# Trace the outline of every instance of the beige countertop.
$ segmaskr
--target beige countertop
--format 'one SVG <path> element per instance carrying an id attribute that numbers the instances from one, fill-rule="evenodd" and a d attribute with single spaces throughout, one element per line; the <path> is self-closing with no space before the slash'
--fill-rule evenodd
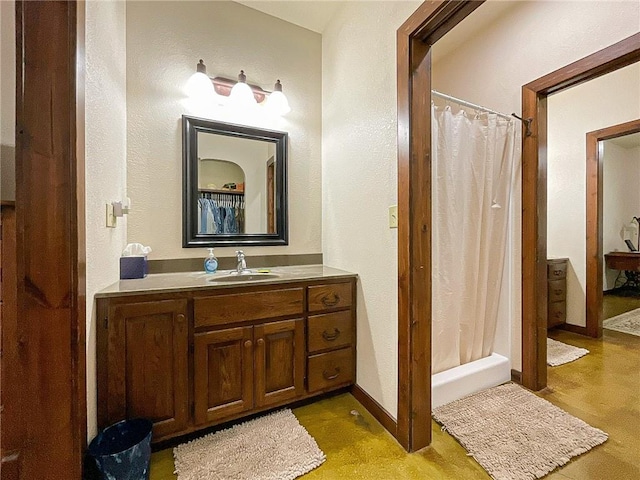
<path id="1" fill-rule="evenodd" d="M 119 296 L 154 293 L 189 291 L 201 289 L 214 289 L 238 287 L 245 285 L 270 285 L 312 280 L 351 278 L 358 275 L 353 273 L 321 265 L 305 265 L 299 266 L 272 267 L 268 268 L 270 276 L 261 278 L 258 272 L 265 269 L 251 269 L 256 280 L 225 282 L 223 278 L 229 276 L 234 271 L 230 270 L 219 271 L 214 274 L 208 274 L 203 271 L 199 272 L 190 272 L 155 274 L 151 274 L 142 279 L 121 280 L 96 293 L 95 298 L 103 298 Z M 273 275 L 278 275 L 274 279 Z"/>

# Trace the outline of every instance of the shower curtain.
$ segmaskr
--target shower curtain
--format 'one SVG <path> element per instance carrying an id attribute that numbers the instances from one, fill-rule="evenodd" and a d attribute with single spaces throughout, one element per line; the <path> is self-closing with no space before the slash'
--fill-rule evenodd
<path id="1" fill-rule="evenodd" d="M 433 297 L 432 322 L 432 374 L 491 355 L 493 348 L 507 247 L 510 202 L 516 162 L 521 162 L 516 140 L 517 122 L 484 112 L 467 113 L 463 108 L 452 111 L 450 104 L 442 108 L 432 104 L 433 245 L 432 262 L 433 273 L 432 292 Z"/>

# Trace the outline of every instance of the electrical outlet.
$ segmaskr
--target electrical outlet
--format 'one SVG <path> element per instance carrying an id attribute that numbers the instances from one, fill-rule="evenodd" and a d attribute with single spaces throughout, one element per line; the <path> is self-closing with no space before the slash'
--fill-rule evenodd
<path id="1" fill-rule="evenodd" d="M 398 228 L 398 218 L 397 205 L 394 205 L 389 207 L 389 228 Z"/>
<path id="2" fill-rule="evenodd" d="M 111 203 L 107 203 L 106 206 L 106 227 L 111 228 L 115 228 L 116 226 L 116 221 L 117 221 L 115 216 L 114 207 Z"/>

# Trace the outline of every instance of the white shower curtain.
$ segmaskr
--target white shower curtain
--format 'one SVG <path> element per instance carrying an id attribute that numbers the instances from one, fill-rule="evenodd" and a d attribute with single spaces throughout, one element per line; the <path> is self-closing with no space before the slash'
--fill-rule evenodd
<path id="1" fill-rule="evenodd" d="M 509 206 L 513 182 L 514 162 L 521 161 L 516 156 L 516 120 L 511 121 L 494 114 L 469 112 L 448 105 L 443 108 L 432 105 L 433 159 L 432 167 L 433 181 L 433 247 L 432 374 L 491 355 L 493 348 L 507 247 L 507 230 L 509 222 Z"/>

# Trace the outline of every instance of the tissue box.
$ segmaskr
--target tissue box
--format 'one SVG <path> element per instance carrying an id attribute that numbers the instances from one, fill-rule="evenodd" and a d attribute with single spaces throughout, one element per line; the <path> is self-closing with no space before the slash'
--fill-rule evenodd
<path id="1" fill-rule="evenodd" d="M 124 257 L 120 257 L 120 279 L 137 279 L 146 277 L 147 273 L 147 256 L 126 256 Z"/>

